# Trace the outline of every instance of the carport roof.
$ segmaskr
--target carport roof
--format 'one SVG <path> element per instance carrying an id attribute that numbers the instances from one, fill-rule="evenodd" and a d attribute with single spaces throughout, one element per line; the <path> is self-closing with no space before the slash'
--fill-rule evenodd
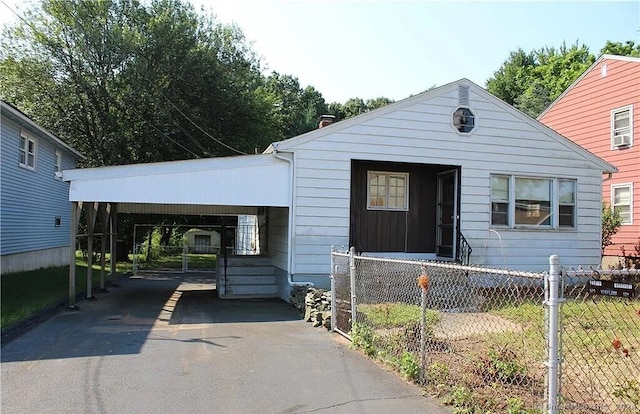
<path id="1" fill-rule="evenodd" d="M 70 182 L 69 201 L 119 203 L 119 212 L 153 212 L 151 207 L 145 209 L 144 205 L 161 205 L 164 212 L 195 214 L 223 214 L 242 213 L 243 208 L 264 206 L 287 207 L 291 204 L 290 164 L 269 154 L 228 157 L 140 164 L 67 170 L 63 171 L 63 180 Z"/>

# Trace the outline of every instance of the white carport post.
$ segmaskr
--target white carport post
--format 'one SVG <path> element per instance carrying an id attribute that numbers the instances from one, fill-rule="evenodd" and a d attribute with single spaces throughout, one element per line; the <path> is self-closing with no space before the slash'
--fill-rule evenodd
<path id="1" fill-rule="evenodd" d="M 106 235 L 107 235 L 109 226 L 108 225 L 110 205 L 106 203 L 100 203 L 99 208 L 100 215 L 101 219 L 102 228 L 101 241 L 101 248 L 100 265 L 101 269 L 100 276 L 100 290 L 105 292 L 105 276 L 106 258 L 105 260 L 106 252 Z"/>
<path id="2" fill-rule="evenodd" d="M 117 260 L 116 242 L 117 240 L 117 204 L 109 204 L 110 208 L 109 216 L 110 232 L 110 273 L 111 281 L 113 286 L 117 286 L 116 260 Z"/>
<path id="3" fill-rule="evenodd" d="M 69 308 L 76 308 L 76 286 L 75 282 L 76 272 L 75 261 L 77 228 L 82 207 L 83 202 L 71 202 L 70 242 L 69 247 L 69 256 L 70 260 L 69 265 Z"/>
<path id="4" fill-rule="evenodd" d="M 92 298 L 92 277 L 93 255 L 93 236 L 96 217 L 99 203 L 95 202 L 86 210 L 87 216 L 87 274 L 86 272 L 87 280 L 86 284 L 87 292 L 86 296 L 88 300 Z"/>

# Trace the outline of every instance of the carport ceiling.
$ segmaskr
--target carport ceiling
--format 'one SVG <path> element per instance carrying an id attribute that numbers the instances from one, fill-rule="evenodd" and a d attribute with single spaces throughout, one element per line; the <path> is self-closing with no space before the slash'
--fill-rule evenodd
<path id="1" fill-rule="evenodd" d="M 197 214 L 217 215 L 238 214 L 255 214 L 256 208 L 262 206 L 289 207 L 291 200 L 290 164 L 269 154 L 229 157 L 117 166 L 68 170 L 63 171 L 63 179 L 70 182 L 69 200 L 75 202 L 97 202 L 118 203 L 118 213 Z"/>

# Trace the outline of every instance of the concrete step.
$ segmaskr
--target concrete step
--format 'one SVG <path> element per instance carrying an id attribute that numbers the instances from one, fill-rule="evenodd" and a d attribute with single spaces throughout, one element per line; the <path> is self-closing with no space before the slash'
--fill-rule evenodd
<path id="1" fill-rule="evenodd" d="M 227 266 L 226 271 L 226 275 L 274 275 L 274 270 L 273 266 Z M 221 267 L 220 271 L 223 276 L 225 272 L 224 267 Z"/>

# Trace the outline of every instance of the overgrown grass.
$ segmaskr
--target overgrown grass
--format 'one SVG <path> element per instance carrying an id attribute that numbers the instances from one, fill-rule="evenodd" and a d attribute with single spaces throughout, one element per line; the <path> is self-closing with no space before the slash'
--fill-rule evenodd
<path id="1" fill-rule="evenodd" d="M 371 326 L 376 327 L 392 328 L 397 327 L 404 327 L 412 323 L 420 323 L 422 315 L 421 306 L 403 303 L 384 303 L 382 304 L 358 304 L 358 311 L 362 313 L 366 319 L 366 323 Z M 427 326 L 434 326 L 439 320 L 439 313 L 433 310 L 427 309 L 426 316 L 427 322 Z"/>
<path id="2" fill-rule="evenodd" d="M 2 328 L 16 324 L 25 320 L 45 309 L 61 304 L 68 300 L 69 278 L 69 266 L 62 266 L 4 275 L 1 278 L 0 316 Z M 86 292 L 86 281 L 87 263 L 77 259 L 76 266 L 76 293 Z M 93 266 L 92 279 L 93 288 L 99 287 L 100 271 L 99 266 Z M 118 266 L 120 274 L 127 267 Z M 109 280 L 107 274 L 105 279 Z"/>

